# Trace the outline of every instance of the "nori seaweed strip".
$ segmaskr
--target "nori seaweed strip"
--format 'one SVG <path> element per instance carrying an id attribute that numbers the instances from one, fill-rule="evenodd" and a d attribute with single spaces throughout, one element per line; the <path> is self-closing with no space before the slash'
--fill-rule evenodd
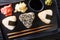
<path id="1" fill-rule="evenodd" d="M 14 26 L 15 24 L 15 22 L 11 21 L 9 21 L 9 25 Z"/>

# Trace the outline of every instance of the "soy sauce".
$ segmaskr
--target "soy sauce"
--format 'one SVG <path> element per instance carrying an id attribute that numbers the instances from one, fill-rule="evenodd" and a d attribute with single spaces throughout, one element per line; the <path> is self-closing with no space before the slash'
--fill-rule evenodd
<path id="1" fill-rule="evenodd" d="M 35 10 L 41 10 L 42 8 L 42 4 L 40 0 L 31 0 L 30 3 L 30 7 Z"/>

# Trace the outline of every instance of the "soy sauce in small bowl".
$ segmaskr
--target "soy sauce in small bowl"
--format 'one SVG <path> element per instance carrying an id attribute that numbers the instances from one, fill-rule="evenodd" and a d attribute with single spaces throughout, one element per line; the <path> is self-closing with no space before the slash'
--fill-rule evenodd
<path id="1" fill-rule="evenodd" d="M 29 8 L 33 10 L 34 11 L 38 12 L 44 9 L 44 5 L 42 1 L 40 0 L 29 0 L 28 4 Z"/>

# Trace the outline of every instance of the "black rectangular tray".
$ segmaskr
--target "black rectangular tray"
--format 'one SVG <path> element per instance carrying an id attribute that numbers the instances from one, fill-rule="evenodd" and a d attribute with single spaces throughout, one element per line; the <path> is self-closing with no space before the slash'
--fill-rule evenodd
<path id="1" fill-rule="evenodd" d="M 58 28 L 58 19 L 57 16 L 58 16 L 58 11 L 57 11 L 57 7 L 56 7 L 56 0 L 53 0 L 53 3 L 51 7 L 44 6 L 44 9 L 42 11 L 47 9 L 50 9 L 53 10 L 53 17 L 52 17 L 52 22 L 49 25 L 52 24 L 51 28 L 47 30 L 35 33 L 37 33 L 29 34 L 29 35 L 26 35 L 21 37 L 17 37 L 17 38 L 25 38 L 28 39 L 33 37 L 35 37 L 39 35 L 42 35 L 47 33 L 50 33 L 50 32 L 55 33 L 57 31 Z M 5 28 L 0 21 L 2 32 L 4 36 L 4 39 L 6 39 L 6 40 L 13 40 L 13 39 L 16 39 L 16 38 L 13 38 L 13 39 L 8 39 L 8 36 L 7 35 L 8 33 L 12 33 L 12 32 L 18 32 L 22 30 L 27 30 L 27 28 L 25 28 L 19 20 L 17 22 L 16 28 L 13 31 L 11 31 Z M 37 17 L 35 19 L 31 28 L 28 29 L 40 27 L 39 26 L 44 26 L 44 25 L 47 25 L 40 21 Z M 0 13 L 0 18 L 2 22 L 2 19 L 4 19 L 6 17 L 4 16 Z M 12 14 L 15 15 L 18 18 L 18 16 L 20 15 L 20 13 Z M 16 2 L 19 2 L 19 1 L 16 1 L 14 3 L 12 2 L 11 3 L 13 3 L 13 9 L 15 4 L 16 4 Z M 31 9 L 28 10 L 27 12 L 30 12 L 31 11 Z M 44 3 L 44 0 L 41 0 Z M 25 2 L 28 3 L 28 1 Z M 6 5 L 6 4 L 3 4 Z M 35 14 L 37 16 L 36 14 Z M 9 4 L 9 3 L 8 3 Z M 15 4 L 14 4 L 15 3 Z M 2 5 L 1 5 L 2 6 Z M 38 21 L 37 20 L 38 20 Z M 44 29 L 44 28 L 43 29 Z"/>

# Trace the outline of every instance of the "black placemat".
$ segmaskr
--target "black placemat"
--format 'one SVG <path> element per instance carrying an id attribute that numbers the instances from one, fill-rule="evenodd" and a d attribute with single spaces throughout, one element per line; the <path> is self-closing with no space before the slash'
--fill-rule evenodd
<path id="1" fill-rule="evenodd" d="M 57 10 L 55 2 L 55 0 L 53 0 L 53 2 L 52 6 L 48 7 L 49 6 L 44 5 L 44 9 L 42 11 L 47 9 L 51 9 L 53 12 L 52 22 L 49 24 L 52 24 L 51 28 L 49 28 L 51 29 L 44 31 L 48 33 L 49 32 L 57 30 L 58 26 L 57 21 Z M 8 33 L 17 32 L 17 31 L 26 30 L 28 28 L 25 28 L 21 22 L 19 20 L 17 20 L 16 24 L 16 28 L 12 31 L 11 31 L 7 29 L 2 25 L 1 26 L 3 33 L 3 34 L 6 39 L 7 40 L 9 40 L 7 36 Z M 38 18 L 36 13 L 37 13 L 39 12 L 35 12 L 33 11 L 29 8 L 27 12 L 32 12 L 30 11 L 34 12 L 36 17 L 35 18 L 33 24 L 31 28 L 33 28 L 41 26 L 45 25 L 47 25 L 38 19 L 40 18 Z M 7 17 L 3 16 L 0 12 L 0 18 L 1 20 Z M 15 13 L 17 14 L 12 14 L 15 15 L 17 18 L 18 19 L 18 16 L 21 14 L 19 13 Z M 14 7 L 16 3 L 17 2 L 14 2 L 12 7 L 14 8 Z M 34 35 L 39 34 L 40 36 L 41 32 L 38 33 L 35 33 Z M 28 1 L 27 0 L 23 2 L 25 2 L 27 5 Z M 43 2 L 44 4 L 44 0 L 40 0 Z M 43 31 L 42 33 L 44 33 Z M 30 34 L 32 35 L 34 34 Z M 24 37 L 26 37 L 25 35 Z M 19 3 L 19 2 L 18 1 L 18 3 Z M 15 4 L 14 5 L 14 3 L 15 3 Z M 37 22 L 37 20 L 38 20 L 38 21 Z M 1 24 L 2 24 L 2 23 L 1 22 Z"/>

